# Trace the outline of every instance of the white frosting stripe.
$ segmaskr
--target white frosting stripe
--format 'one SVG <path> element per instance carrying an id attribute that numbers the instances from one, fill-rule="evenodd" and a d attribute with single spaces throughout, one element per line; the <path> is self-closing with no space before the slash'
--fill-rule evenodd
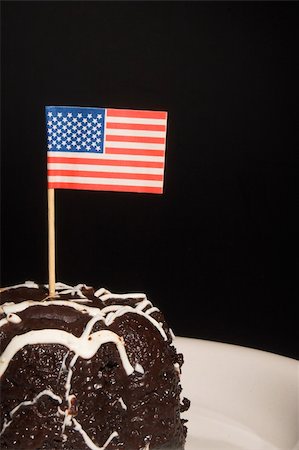
<path id="1" fill-rule="evenodd" d="M 116 431 L 112 433 L 102 447 L 97 446 L 91 439 L 83 429 L 82 427 L 75 418 L 71 418 L 74 424 L 74 429 L 79 432 L 82 436 L 87 446 L 92 450 L 105 450 L 105 449 L 114 438 L 118 436 L 118 434 Z"/>
<path id="2" fill-rule="evenodd" d="M 144 369 L 141 364 L 137 363 L 136 363 L 135 367 L 135 371 L 140 373 L 143 374 L 145 373 Z"/>
<path id="3" fill-rule="evenodd" d="M 140 315 L 144 317 L 150 321 L 157 329 L 160 333 L 166 342 L 167 338 L 167 337 L 162 325 L 154 319 L 149 315 L 140 310 L 136 311 L 136 309 L 129 306 L 124 306 L 124 307 L 120 309 L 110 318 L 105 321 L 107 327 L 108 326 L 117 318 L 127 313 L 135 313 Z"/>
<path id="4" fill-rule="evenodd" d="M 69 355 L 69 351 L 67 351 L 63 358 L 62 362 L 58 375 L 58 382 L 63 371 L 66 371 L 66 363 L 65 365 L 68 355 Z"/>
<path id="5" fill-rule="evenodd" d="M 59 413 L 65 415 L 65 419 L 62 428 L 62 432 L 63 434 L 66 425 L 70 426 L 74 423 L 74 429 L 79 432 L 82 436 L 87 446 L 92 450 L 104 450 L 114 438 L 118 436 L 118 434 L 115 430 L 106 441 L 103 446 L 99 447 L 94 443 L 75 418 L 67 414 L 67 411 L 63 411 L 58 407 Z M 12 422 L 12 418 L 19 408 L 23 406 L 27 406 L 35 404 L 41 397 L 46 395 L 52 398 L 62 404 L 62 399 L 51 391 L 47 389 L 40 392 L 33 400 L 29 401 L 24 401 L 17 405 L 10 413 L 11 420 L 8 422 L 6 418 L 4 421 L 3 427 L 0 433 L 0 437 L 5 430 Z"/>
<path id="6" fill-rule="evenodd" d="M 106 301 L 109 299 L 141 299 L 145 298 L 145 294 L 140 293 L 122 294 L 115 294 L 111 293 L 109 294 L 105 294 L 100 297 L 99 297 L 102 301 Z"/>
<path id="7" fill-rule="evenodd" d="M 134 306 L 113 305 L 107 306 L 102 309 L 81 304 L 90 302 L 82 292 L 82 288 L 87 286 L 80 284 L 74 287 L 57 282 L 55 287 L 58 294 L 76 296 L 80 297 L 72 300 L 46 300 L 37 301 L 29 300 L 16 304 L 12 302 L 2 305 L 0 311 L 5 313 L 7 317 L 0 320 L 0 326 L 10 322 L 19 323 L 22 319 L 16 314 L 34 306 L 63 306 L 72 308 L 82 313 L 86 313 L 91 316 L 81 336 L 77 337 L 63 330 L 53 329 L 33 330 L 13 338 L 7 346 L 0 358 L 0 377 L 5 372 L 12 358 L 26 345 L 55 344 L 65 345 L 69 349 L 63 359 L 59 375 L 66 369 L 65 363 L 70 351 L 75 352 L 69 365 L 65 388 L 65 396 L 69 405 L 73 396 L 70 392 L 73 368 L 79 356 L 85 359 L 91 359 L 103 344 L 111 342 L 115 344 L 118 350 L 124 369 L 128 376 L 135 371 L 128 359 L 123 338 L 111 331 L 103 330 L 91 333 L 95 323 L 101 320 L 108 326 L 118 317 L 128 313 L 134 313 L 146 317 L 158 330 L 166 341 L 167 338 L 162 325 L 148 315 L 155 310 L 144 294 L 113 294 L 105 289 L 99 289 L 94 295 L 104 301 L 111 299 L 136 299 L 140 301 Z M 101 447 L 95 444 L 75 418 L 66 411 L 62 411 L 59 406 L 57 411 L 65 416 L 62 428 L 64 434 L 65 427 L 73 425 L 75 430 L 80 433 L 86 445 L 92 450 L 105 450 L 109 444 L 118 434 L 115 430 Z M 46 388 L 32 400 L 27 400 L 19 403 L 10 413 L 10 422 L 5 419 L 1 434 L 11 424 L 14 414 L 23 406 L 29 406 L 34 404 L 45 394 L 62 404 L 62 399 L 51 391 Z M 32 282 L 27 282 L 23 285 L 17 285 L 10 288 L 26 287 L 38 288 L 38 285 Z M 144 370 L 140 364 L 136 364 L 135 369 L 144 374 Z M 128 409 L 120 396 L 119 401 L 123 409 Z M 148 305 L 150 309 L 145 314 L 144 310 Z"/>
<path id="8" fill-rule="evenodd" d="M 77 310 L 84 313 L 85 312 L 92 316 L 97 315 L 101 313 L 100 309 L 96 307 L 90 307 L 86 305 L 82 305 L 70 300 L 61 300 L 39 301 L 27 300 L 18 304 L 13 303 L 9 303 L 3 304 L 0 308 L 0 313 L 2 309 L 2 311 L 6 314 L 21 312 L 30 307 L 37 306 L 66 306 Z"/>
<path id="9" fill-rule="evenodd" d="M 108 290 L 104 288 L 99 288 L 94 294 L 95 296 L 99 298 L 103 301 L 105 301 L 109 299 L 145 299 L 146 295 L 143 293 L 133 293 L 119 294 L 113 293 Z"/>
<path id="10" fill-rule="evenodd" d="M 8 421 L 5 417 L 4 419 L 4 423 L 1 431 L 0 433 L 0 437 L 4 432 L 5 430 L 12 422 L 12 420 Z"/>
<path id="11" fill-rule="evenodd" d="M 87 301 L 89 301 L 82 291 L 83 288 L 88 289 L 89 287 L 84 284 L 79 284 L 75 286 L 70 286 L 59 282 L 55 284 L 55 292 L 58 291 L 58 295 L 69 294 L 73 296 L 77 295 L 78 297 L 79 295 L 80 299 L 84 299 Z M 49 288 L 49 285 L 45 285 L 46 288 Z M 78 299 L 74 300 L 78 302 Z"/>
<path id="12" fill-rule="evenodd" d="M 7 287 L 1 289 L 1 291 L 5 291 L 10 289 L 23 288 L 21 287 L 29 288 L 33 288 L 38 289 L 39 287 L 39 285 L 32 281 L 27 281 L 24 283 Z"/>
<path id="13" fill-rule="evenodd" d="M 62 399 L 51 391 L 47 389 L 42 391 L 31 401 L 24 401 L 22 402 L 13 409 L 10 413 L 10 417 L 12 417 L 21 406 L 27 406 L 35 404 L 41 397 L 46 395 L 59 402 L 60 405 L 62 403 Z"/>
<path id="14" fill-rule="evenodd" d="M 20 403 L 12 410 L 11 410 L 9 414 L 11 419 L 10 421 L 4 420 L 4 422 L 3 427 L 0 433 L 0 437 L 2 435 L 5 430 L 12 422 L 12 418 L 19 408 L 23 406 L 27 406 L 35 404 L 42 396 L 48 396 L 59 402 L 60 405 L 62 403 L 62 399 L 51 391 L 47 389 L 42 391 L 32 400 L 30 401 L 24 401 Z"/>
<path id="15" fill-rule="evenodd" d="M 13 323 L 17 324 L 21 322 L 22 321 L 20 317 L 18 315 L 14 314 L 9 314 L 7 317 L 0 320 L 0 328 L 8 323 Z"/>
<path id="16" fill-rule="evenodd" d="M 98 290 L 94 292 L 94 296 L 99 297 L 100 297 L 105 294 L 111 294 L 109 290 L 108 292 L 108 290 L 104 288 L 102 288 L 98 289 Z"/>
<path id="17" fill-rule="evenodd" d="M 152 304 L 148 300 L 144 300 L 135 307 L 129 306 L 115 305 L 107 306 L 101 310 L 98 308 L 79 304 L 72 301 L 52 300 L 54 301 L 38 301 L 28 300 L 17 304 L 11 303 L 2 305 L 2 311 L 6 314 L 10 314 L 23 311 L 28 308 L 34 306 L 67 306 L 83 313 L 87 313 L 93 317 L 98 316 L 97 320 L 103 320 L 106 326 L 111 325 L 116 318 L 128 313 L 135 313 L 141 315 L 150 321 L 158 330 L 166 342 L 167 337 L 162 325 L 150 316 L 151 312 L 160 311 L 156 307 L 151 308 L 145 312 L 142 311 L 145 307 Z M 3 324 L 0 320 L 0 326 L 6 324 L 2 318 Z M 110 314 L 105 317 L 105 314 L 110 312 Z"/>
<path id="18" fill-rule="evenodd" d="M 68 402 L 70 401 L 71 379 L 72 379 L 73 371 L 72 369 L 76 362 L 79 356 L 78 354 L 75 354 L 70 363 L 69 368 L 69 369 L 65 386 L 65 397 Z"/>
<path id="19" fill-rule="evenodd" d="M 152 304 L 149 300 L 145 299 L 143 301 L 139 302 L 135 308 L 135 309 L 139 311 L 140 310 L 144 310 L 146 306 L 152 306 Z"/>
<path id="20" fill-rule="evenodd" d="M 156 307 L 153 307 L 149 308 L 146 312 L 147 315 L 149 315 L 153 313 L 154 312 L 160 312 L 158 308 Z"/>
<path id="21" fill-rule="evenodd" d="M 127 407 L 122 398 L 121 396 L 118 400 L 124 410 L 127 410 Z"/>
<path id="22" fill-rule="evenodd" d="M 0 319 L 0 327 L 10 322 L 16 324 L 23 320 L 15 313 L 20 313 L 28 308 L 36 306 L 63 306 L 74 309 L 83 314 L 88 314 L 91 318 L 87 323 L 80 337 L 59 329 L 53 329 L 33 330 L 23 334 L 14 336 L 0 357 L 0 377 L 4 374 L 12 358 L 26 345 L 59 344 L 69 348 L 62 361 L 59 376 L 66 368 L 66 361 L 70 351 L 74 354 L 69 364 L 67 377 L 65 385 L 65 396 L 70 408 L 72 396 L 71 391 L 71 381 L 73 373 L 73 368 L 79 357 L 86 359 L 92 358 L 103 344 L 112 342 L 116 345 L 124 369 L 128 376 L 135 372 L 126 354 L 124 339 L 110 330 L 102 330 L 92 333 L 95 323 L 101 320 L 108 327 L 113 323 L 115 319 L 129 313 L 134 313 L 145 317 L 159 332 L 166 342 L 167 337 L 162 324 L 153 318 L 151 314 L 159 311 L 146 297 L 144 293 L 115 294 L 103 288 L 97 290 L 93 295 L 104 302 L 110 299 L 120 300 L 118 304 L 107 306 L 101 309 L 97 307 L 92 307 L 84 304 L 92 301 L 83 294 L 82 289 L 89 289 L 85 284 L 79 284 L 73 287 L 63 283 L 55 283 L 56 298 L 60 295 L 70 295 L 73 300 L 48 300 L 48 297 L 40 301 L 28 300 L 18 303 L 8 302 L 0 307 L 0 312 L 6 313 L 6 318 Z M 95 444 L 82 427 L 80 423 L 73 417 L 68 409 L 64 411 L 58 406 L 58 414 L 65 415 L 62 427 L 62 436 L 67 439 L 64 431 L 66 426 L 73 426 L 75 431 L 80 433 L 86 445 L 92 450 L 104 450 L 114 438 L 119 436 L 115 430 L 101 447 Z M 23 406 L 33 405 L 45 394 L 62 404 L 62 399 L 50 390 L 45 388 L 32 400 L 27 400 L 20 403 L 10 412 L 10 420 L 5 419 L 1 433 L 11 424 L 14 414 Z M 9 287 L 3 290 L 25 287 L 30 288 L 39 288 L 39 285 L 31 281 L 26 281 L 25 283 Z M 132 299 L 138 300 L 133 306 L 124 306 L 121 300 Z M 144 368 L 137 362 L 135 370 L 144 375 Z M 118 400 L 123 409 L 127 411 L 127 407 L 121 397 Z M 174 369 L 179 372 L 179 365 L 175 364 Z M 149 443 L 143 449 L 149 450 Z M 48 284 L 43 286 L 48 289 Z"/>
<path id="23" fill-rule="evenodd" d="M 123 340 L 116 334 L 108 330 L 102 330 L 92 334 L 88 337 L 83 335 L 79 338 L 63 330 L 56 329 L 33 330 L 24 334 L 15 336 L 7 346 L 0 359 L 0 377 L 5 372 L 10 361 L 18 351 L 27 345 L 44 344 L 60 344 L 65 346 L 79 356 L 85 359 L 89 359 L 94 356 L 102 344 L 112 342 L 117 346 L 124 369 L 128 375 L 132 374 L 134 370 L 129 361 L 125 350 Z"/>

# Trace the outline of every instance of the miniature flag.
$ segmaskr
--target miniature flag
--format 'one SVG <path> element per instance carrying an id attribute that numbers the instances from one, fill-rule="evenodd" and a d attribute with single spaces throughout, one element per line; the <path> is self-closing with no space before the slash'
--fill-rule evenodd
<path id="1" fill-rule="evenodd" d="M 46 118 L 48 141 L 48 189 L 54 188 L 113 191 L 141 192 L 162 194 L 163 190 L 167 117 L 167 112 L 121 109 L 46 106 Z"/>

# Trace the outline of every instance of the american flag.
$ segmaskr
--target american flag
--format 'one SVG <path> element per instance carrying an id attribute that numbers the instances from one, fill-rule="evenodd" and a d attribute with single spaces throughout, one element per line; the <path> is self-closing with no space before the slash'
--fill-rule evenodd
<path id="1" fill-rule="evenodd" d="M 163 190 L 167 117 L 167 112 L 140 110 L 80 107 L 46 106 L 46 119 L 48 142 L 48 188 L 54 188 L 138 192 L 162 194 Z"/>

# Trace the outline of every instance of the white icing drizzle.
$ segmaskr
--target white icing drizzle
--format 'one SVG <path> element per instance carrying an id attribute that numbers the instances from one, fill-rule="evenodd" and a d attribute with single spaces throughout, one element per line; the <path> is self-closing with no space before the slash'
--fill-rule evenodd
<path id="1" fill-rule="evenodd" d="M 24 283 L 11 286 L 7 287 L 1 289 L 2 292 L 10 289 L 23 288 L 21 287 L 30 288 L 34 288 L 38 289 L 39 287 L 39 285 L 32 281 L 25 281 Z"/>
<path id="2" fill-rule="evenodd" d="M 143 293 L 135 293 L 119 294 L 113 293 L 103 288 L 101 288 L 95 292 L 94 295 L 99 298 L 103 301 L 107 301 L 109 299 L 143 299 L 147 296 Z"/>
<path id="3" fill-rule="evenodd" d="M 142 300 L 144 301 L 139 302 L 135 308 L 137 310 L 143 310 L 148 306 L 152 307 L 152 303 L 147 299 Z"/>
<path id="4" fill-rule="evenodd" d="M 174 363 L 174 367 L 175 371 L 179 374 L 179 377 L 181 375 L 180 366 L 178 363 Z"/>
<path id="5" fill-rule="evenodd" d="M 63 358 L 61 366 L 59 372 L 58 377 L 58 381 L 60 377 L 62 372 L 66 370 L 66 360 L 69 354 L 69 351 L 67 351 Z"/>
<path id="6" fill-rule="evenodd" d="M 10 361 L 17 352 L 26 345 L 45 344 L 60 344 L 67 347 L 77 355 L 85 359 L 89 359 L 94 356 L 102 344 L 110 342 L 114 343 L 117 347 L 124 368 L 127 374 L 128 375 L 132 374 L 134 370 L 129 361 L 126 353 L 123 340 L 114 332 L 107 330 L 102 330 L 87 336 L 83 334 L 79 338 L 63 330 L 55 329 L 45 329 L 41 330 L 34 330 L 21 335 L 15 336 L 8 345 L 0 358 L 0 377 L 4 373 Z"/>
<path id="7" fill-rule="evenodd" d="M 65 385 L 65 397 L 68 402 L 70 402 L 70 397 L 72 397 L 68 394 L 70 394 L 71 386 L 71 379 L 73 374 L 73 370 L 72 369 L 76 362 L 79 356 L 78 354 L 75 354 L 70 363 L 67 378 Z"/>
<path id="8" fill-rule="evenodd" d="M 68 412 L 68 410 L 65 411 L 61 410 L 62 409 L 58 407 L 58 412 L 62 415 L 64 415 L 64 421 L 63 421 L 61 434 L 65 442 L 67 439 L 67 437 L 64 432 L 65 432 L 65 427 L 67 426 L 71 426 L 72 424 L 72 417 Z"/>
<path id="9" fill-rule="evenodd" d="M 21 406 L 28 406 L 34 404 L 38 401 L 38 399 L 45 395 L 48 396 L 57 401 L 61 404 L 62 403 L 62 399 L 51 391 L 47 389 L 42 391 L 31 401 L 24 401 L 22 402 L 13 409 L 10 413 L 10 417 L 12 417 Z"/>
<path id="10" fill-rule="evenodd" d="M 144 369 L 141 364 L 137 363 L 136 363 L 135 367 L 135 371 L 140 373 L 143 374 L 145 373 Z"/>
<path id="11" fill-rule="evenodd" d="M 29 307 L 36 306 L 66 306 L 77 310 L 83 313 L 87 313 L 92 317 L 98 316 L 98 320 L 103 320 L 106 326 L 111 325 L 116 318 L 128 313 L 136 313 L 148 319 L 159 331 L 165 341 L 168 339 L 163 328 L 163 324 L 161 321 L 160 323 L 150 316 L 149 311 L 143 312 L 143 309 L 151 303 L 147 300 L 144 300 L 135 307 L 118 305 L 113 305 L 105 307 L 101 310 L 96 307 L 91 307 L 86 305 L 82 305 L 72 301 L 66 300 L 54 300 L 46 301 L 48 300 L 38 301 L 28 300 L 23 302 L 15 304 L 13 303 L 9 303 L 3 304 L 0 310 L 6 314 L 9 314 L 23 311 Z M 112 313 L 105 317 L 106 312 Z"/>
<path id="12" fill-rule="evenodd" d="M 154 312 L 160 312 L 158 308 L 156 307 L 153 307 L 149 308 L 146 312 L 147 315 L 149 315 L 153 313 Z"/>
<path id="13" fill-rule="evenodd" d="M 72 420 L 74 424 L 74 429 L 79 432 L 82 436 L 87 446 L 92 450 L 104 450 L 115 437 L 118 437 L 118 434 L 115 430 L 106 441 L 102 447 L 97 446 L 91 439 L 83 429 L 76 419 L 72 417 Z"/>
<path id="14" fill-rule="evenodd" d="M 43 300 L 41 301 L 27 300 L 16 304 L 12 302 L 8 302 L 3 304 L 0 308 L 0 312 L 7 314 L 21 312 L 30 307 L 35 306 L 66 306 L 77 310 L 83 313 L 87 313 L 91 316 L 101 315 L 104 317 L 106 313 L 110 312 L 114 312 L 125 307 L 122 305 L 113 305 L 107 306 L 100 310 L 98 307 L 89 307 L 91 306 L 77 304 L 76 302 L 68 300 Z M 139 303 L 134 309 L 138 310 L 142 310 L 146 305 L 139 308 Z"/>
<path id="15" fill-rule="evenodd" d="M 87 446 L 92 450 L 104 450 L 114 438 L 118 436 L 118 434 L 115 430 L 106 441 L 103 446 L 99 447 L 93 442 L 75 418 L 69 414 L 68 410 L 62 411 L 60 407 L 58 407 L 58 413 L 65 416 L 65 418 L 62 427 L 62 434 L 66 441 L 66 435 L 64 435 L 65 426 L 70 426 L 74 423 L 74 429 L 79 432 L 82 436 Z M 40 392 L 33 400 L 29 401 L 24 401 L 20 403 L 9 413 L 11 420 L 4 419 L 4 423 L 0 435 L 1 436 L 7 427 L 12 423 L 14 414 L 18 411 L 17 410 L 23 406 L 29 406 L 35 404 L 41 397 L 46 395 L 56 400 L 60 404 L 62 403 L 62 399 L 51 391 L 47 389 Z M 70 396 L 69 403 L 69 409 L 71 405 L 71 399 L 76 396 Z"/>
<path id="16" fill-rule="evenodd" d="M 13 323 L 17 324 L 21 322 L 22 320 L 18 315 L 11 313 L 13 314 L 9 314 L 7 317 L 0 320 L 0 328 L 8 323 Z"/>
<path id="17" fill-rule="evenodd" d="M 10 314 L 7 318 L 8 322 L 16 323 L 16 324 L 21 322 L 22 320 L 18 315 L 14 314 Z"/>
<path id="18" fill-rule="evenodd" d="M 75 353 L 69 365 L 69 369 L 65 385 L 65 397 L 68 402 L 69 408 L 70 410 L 71 404 L 71 400 L 76 397 L 75 396 L 71 394 L 70 396 L 71 385 L 71 381 L 73 373 L 73 368 L 80 354 L 76 353 Z M 81 339 L 86 340 L 86 339 L 91 340 L 91 336 L 90 334 L 92 330 L 94 325 L 98 320 L 102 320 L 103 319 L 102 315 L 97 315 L 99 316 L 94 316 L 86 325 L 84 330 L 81 336 Z M 63 421 L 62 433 L 64 433 L 65 427 L 70 425 L 70 419 L 68 414 L 66 412 L 65 416 L 64 423 Z"/>
<path id="19" fill-rule="evenodd" d="M 70 393 L 74 365 L 79 357 L 86 359 L 92 358 L 103 344 L 111 342 L 115 344 L 119 353 L 123 367 L 128 376 L 135 372 L 126 354 L 124 338 L 109 330 L 103 330 L 92 333 L 94 324 L 100 320 L 104 322 L 107 327 L 112 324 L 115 319 L 127 313 L 134 313 L 143 316 L 155 326 L 165 341 L 167 337 L 162 322 L 155 321 L 151 314 L 159 310 L 147 299 L 145 294 L 140 293 L 120 294 L 115 294 L 103 288 L 97 290 L 93 295 L 104 302 L 110 299 L 133 299 L 140 300 L 133 306 L 125 306 L 121 304 L 107 306 L 101 309 L 83 304 L 91 301 L 82 292 L 82 288 L 89 288 L 83 284 L 79 284 L 73 287 L 62 283 L 56 283 L 55 288 L 57 295 L 63 294 L 80 297 L 69 300 L 49 300 L 45 299 L 40 301 L 27 300 L 20 303 L 7 302 L 0 307 L 0 312 L 5 313 L 7 317 L 0 320 L 0 326 L 9 322 L 18 323 L 22 320 L 17 314 L 30 307 L 37 306 L 64 306 L 72 308 L 84 314 L 88 314 L 91 318 L 87 323 L 80 337 L 75 336 L 63 330 L 55 329 L 32 330 L 21 335 L 16 335 L 7 346 L 0 358 L 0 377 L 6 370 L 10 361 L 18 351 L 26 345 L 45 344 L 60 344 L 66 346 L 68 350 L 63 359 L 58 377 L 60 377 L 62 370 L 66 370 L 66 361 L 70 351 L 75 352 L 68 366 L 68 373 L 65 385 L 65 398 L 68 402 L 69 407 L 64 411 L 58 406 L 57 413 L 65 416 L 62 427 L 62 435 L 65 441 L 67 437 L 64 433 L 66 426 L 74 425 L 74 429 L 81 434 L 87 446 L 92 450 L 104 450 L 118 434 L 115 430 L 101 448 L 97 446 L 87 434 L 79 423 L 70 413 L 72 400 L 75 396 Z M 20 407 L 35 404 L 42 395 L 48 395 L 61 404 L 63 400 L 51 391 L 47 389 L 41 392 L 32 401 L 23 401 L 10 412 L 11 421 L 5 419 L 0 436 L 10 424 L 13 416 Z M 39 285 L 31 281 L 27 281 L 23 284 L 17 285 L 6 288 L 4 290 L 21 287 L 38 288 Z M 136 362 L 135 371 L 144 374 L 144 368 Z M 121 397 L 118 400 L 125 411 L 127 407 Z M 174 367 L 179 373 L 179 366 L 175 363 Z M 149 450 L 149 443 L 142 449 Z M 49 285 L 44 285 L 47 289 Z M 174 336 L 171 330 L 171 335 Z"/>
<path id="20" fill-rule="evenodd" d="M 11 424 L 12 420 L 8 421 L 5 417 L 4 419 L 4 423 L 2 429 L 0 433 L 0 436 L 4 433 L 5 429 Z"/>
<path id="21" fill-rule="evenodd" d="M 68 426 L 74 425 L 74 429 L 79 432 L 82 436 L 87 446 L 92 450 L 104 450 L 114 438 L 118 436 L 118 434 L 116 431 L 111 434 L 102 447 L 97 446 L 91 439 L 76 419 L 70 414 L 69 414 L 68 410 L 64 411 L 63 412 L 59 406 L 58 408 L 58 413 L 65 416 L 65 418 L 62 427 L 62 433 L 63 441 L 64 443 L 67 439 L 67 435 L 63 432 L 65 432 L 65 427 Z"/>
<path id="22" fill-rule="evenodd" d="M 140 310 L 136 310 L 136 308 L 133 308 L 129 306 L 124 306 L 124 307 L 115 312 L 113 316 L 106 319 L 105 323 L 108 327 L 115 319 L 115 318 L 119 317 L 127 313 L 135 313 L 147 318 L 158 330 L 166 342 L 167 338 L 167 337 L 165 332 L 163 328 L 163 324 L 158 322 L 149 315 Z"/>
<path id="23" fill-rule="evenodd" d="M 124 307 L 123 305 L 109 305 L 111 306 L 107 306 L 100 310 L 103 315 L 111 312 L 114 312 Z"/>
<path id="24" fill-rule="evenodd" d="M 127 407 L 122 398 L 121 396 L 118 400 L 124 410 L 127 410 Z"/>
<path id="25" fill-rule="evenodd" d="M 108 290 L 104 288 L 102 288 L 98 289 L 98 290 L 94 292 L 94 296 L 99 297 L 99 299 L 102 295 L 106 294 L 110 294 L 110 290 L 109 292 Z"/>
<path id="26" fill-rule="evenodd" d="M 69 347 L 70 351 L 76 351 L 69 365 L 69 370 L 65 386 L 65 397 L 68 402 L 68 409 L 63 412 L 59 406 L 57 411 L 65 417 L 62 426 L 62 435 L 65 441 L 67 437 L 64 433 L 65 427 L 74 424 L 74 429 L 81 434 L 87 446 L 92 450 L 104 450 L 114 438 L 118 436 L 118 432 L 113 432 L 109 438 L 102 447 L 97 446 L 89 437 L 82 427 L 69 412 L 72 400 L 75 396 L 70 393 L 71 387 L 72 369 L 76 362 L 79 356 L 81 356 L 86 359 L 91 358 L 102 344 L 109 342 L 114 342 L 118 349 L 125 370 L 129 376 L 134 370 L 130 364 L 125 351 L 124 346 L 123 339 L 111 331 L 105 330 L 90 334 L 96 321 L 103 318 L 100 316 L 94 316 L 87 324 L 80 338 L 77 338 L 71 334 L 61 330 L 39 330 L 33 331 L 14 337 L 2 355 L 0 361 L 0 371 L 1 375 L 6 369 L 8 360 L 12 358 L 17 351 L 25 345 L 37 343 L 60 343 Z M 16 406 L 10 413 L 11 418 L 21 406 L 28 406 L 34 404 L 41 396 L 46 395 L 50 396 L 61 404 L 63 400 L 50 390 L 44 390 L 37 395 L 32 401 L 25 401 Z M 0 436 L 11 423 L 12 419 L 9 421 L 5 420 Z M 64 357 L 61 368 L 65 366 L 65 362 L 69 352 Z M 89 346 L 94 348 L 87 348 Z"/>
<path id="27" fill-rule="evenodd" d="M 76 398 L 75 395 L 68 395 L 68 409 L 67 409 L 64 411 L 63 411 L 59 408 L 58 407 L 58 412 L 63 415 L 65 416 L 64 419 L 62 427 L 62 435 L 65 436 L 65 437 L 67 441 L 67 437 L 68 436 L 64 435 L 65 427 L 67 426 L 71 426 L 72 422 L 72 416 L 70 413 L 71 407 L 71 403 L 72 399 Z"/>
<path id="28" fill-rule="evenodd" d="M 66 306 L 77 310 L 83 313 L 87 313 L 92 316 L 99 314 L 101 310 L 96 307 L 90 307 L 86 305 L 82 305 L 70 300 L 54 300 L 46 301 L 48 300 L 37 301 L 31 300 L 27 300 L 18 304 L 12 303 L 7 303 L 3 304 L 0 308 L 0 312 L 4 312 L 6 314 L 21 312 L 30 307 L 35 306 Z"/>
<path id="29" fill-rule="evenodd" d="M 87 297 L 83 294 L 82 289 L 83 288 L 88 289 L 89 287 L 84 284 L 79 284 L 73 287 L 63 283 L 59 282 L 55 283 L 55 293 L 57 290 L 59 295 L 64 294 L 69 294 L 72 296 L 78 295 L 81 299 L 83 299 L 87 301 L 92 301 L 87 299 Z M 81 301 L 78 299 L 74 299 L 74 301 Z M 45 285 L 46 288 L 49 288 L 49 285 Z"/>
<path id="30" fill-rule="evenodd" d="M 9 414 L 11 419 L 10 421 L 4 420 L 4 424 L 2 429 L 0 433 L 0 437 L 1 436 L 7 427 L 11 424 L 13 420 L 13 416 L 21 406 L 27 406 L 35 404 L 41 397 L 46 395 L 52 398 L 57 401 L 58 401 L 60 405 L 62 403 L 62 399 L 51 391 L 47 389 L 46 389 L 42 391 L 32 400 L 30 401 L 23 401 L 19 403 L 16 407 L 11 410 Z"/>

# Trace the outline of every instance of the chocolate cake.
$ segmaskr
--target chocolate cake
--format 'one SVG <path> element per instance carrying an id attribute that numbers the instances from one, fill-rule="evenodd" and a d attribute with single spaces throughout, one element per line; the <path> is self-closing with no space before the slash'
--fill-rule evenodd
<path id="1" fill-rule="evenodd" d="M 1 296 L 0 319 L 1 356 L 0 361 L 1 391 L 1 449 L 14 449 L 35 450 L 39 449 L 100 450 L 133 450 L 184 449 L 187 429 L 179 414 L 189 408 L 189 401 L 181 398 L 180 373 L 184 357 L 173 347 L 173 334 L 165 321 L 163 314 L 142 294 L 114 294 L 103 288 L 96 290 L 81 284 L 73 287 L 57 282 L 55 297 L 49 298 L 47 285 L 37 285 L 31 281 L 20 285 L 2 289 Z"/>

